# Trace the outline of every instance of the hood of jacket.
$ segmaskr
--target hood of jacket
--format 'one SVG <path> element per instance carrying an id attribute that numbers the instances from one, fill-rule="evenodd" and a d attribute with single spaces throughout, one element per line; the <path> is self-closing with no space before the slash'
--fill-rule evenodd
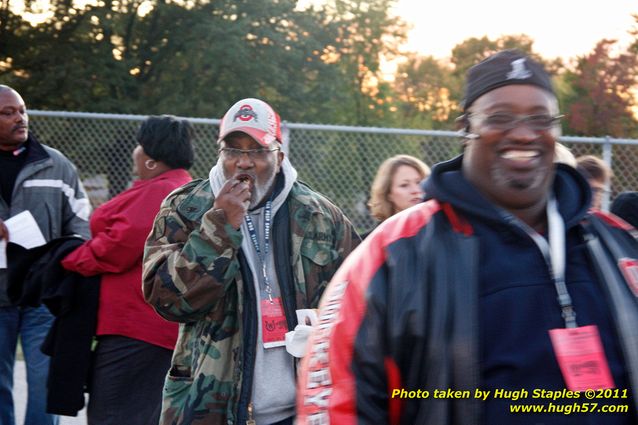
<path id="1" fill-rule="evenodd" d="M 443 203 L 448 203 L 465 214 L 481 218 L 490 222 L 503 223 L 512 215 L 504 209 L 495 205 L 482 195 L 480 191 L 466 179 L 462 172 L 463 154 L 448 161 L 437 164 L 433 167 L 431 175 L 422 185 L 428 199 L 435 199 Z M 556 164 L 555 173 L 552 189 L 558 204 L 559 211 L 565 222 L 566 228 L 570 228 L 580 222 L 590 208 L 591 200 L 591 192 L 588 182 L 573 168 L 564 164 Z"/>

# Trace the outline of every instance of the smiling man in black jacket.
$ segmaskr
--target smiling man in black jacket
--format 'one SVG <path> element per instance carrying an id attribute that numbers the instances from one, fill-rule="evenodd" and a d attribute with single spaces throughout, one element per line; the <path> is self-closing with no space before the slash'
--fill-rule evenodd
<path id="1" fill-rule="evenodd" d="M 560 133 L 558 103 L 548 75 L 541 65 L 517 51 L 501 51 L 475 66 L 468 73 L 463 115 L 459 118 L 466 139 L 464 154 L 435 167 L 424 188 L 431 200 L 396 215 L 376 229 L 340 268 L 323 296 L 318 326 L 304 361 L 298 401 L 299 424 L 541 424 L 635 424 L 638 383 L 638 285 L 638 244 L 621 224 L 601 213 L 588 213 L 592 195 L 585 179 L 567 165 L 554 165 L 554 147 Z"/>

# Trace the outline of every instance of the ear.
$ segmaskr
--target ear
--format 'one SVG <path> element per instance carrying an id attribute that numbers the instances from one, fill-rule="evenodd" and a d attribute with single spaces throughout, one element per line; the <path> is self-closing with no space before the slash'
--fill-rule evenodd
<path id="1" fill-rule="evenodd" d="M 277 173 L 280 172 L 282 163 L 284 159 L 285 155 L 281 150 L 277 152 Z"/>

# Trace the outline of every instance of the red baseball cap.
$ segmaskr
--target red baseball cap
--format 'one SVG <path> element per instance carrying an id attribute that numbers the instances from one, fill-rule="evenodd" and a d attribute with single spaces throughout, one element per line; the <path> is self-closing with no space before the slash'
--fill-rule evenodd
<path id="1" fill-rule="evenodd" d="M 260 144 L 266 147 L 270 146 L 274 142 L 282 143 L 281 126 L 280 118 L 273 108 L 265 102 L 261 100 L 253 98 L 248 98 L 236 102 L 226 113 L 221 121 L 218 142 L 219 144 L 229 134 L 235 132 L 243 132 L 250 136 Z"/>

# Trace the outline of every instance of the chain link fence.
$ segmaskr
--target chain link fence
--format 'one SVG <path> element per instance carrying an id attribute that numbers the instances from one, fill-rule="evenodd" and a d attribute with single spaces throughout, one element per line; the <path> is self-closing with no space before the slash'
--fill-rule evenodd
<path id="1" fill-rule="evenodd" d="M 284 123 L 284 148 L 301 179 L 336 203 L 353 222 L 359 231 L 365 231 L 374 225 L 367 208 L 370 186 L 378 167 L 386 158 L 398 154 L 408 154 L 420 158 L 430 165 L 452 158 L 461 152 L 461 140 L 456 132 L 336 126 Z M 92 203 L 96 207 L 128 187 L 132 179 L 132 151 L 135 146 L 135 134 L 139 125 L 147 116 L 39 111 L 31 110 L 30 114 L 32 130 L 41 142 L 61 151 L 75 163 Z M 604 208 L 619 192 L 638 189 L 638 140 L 599 138 L 562 137 L 561 142 L 571 149 L 575 156 L 590 154 L 602 157 L 614 172 L 611 190 L 605 197 Z M 219 119 L 189 118 L 196 130 L 195 146 L 196 160 L 191 172 L 194 178 L 207 178 L 209 170 L 217 162 L 217 140 Z"/>

